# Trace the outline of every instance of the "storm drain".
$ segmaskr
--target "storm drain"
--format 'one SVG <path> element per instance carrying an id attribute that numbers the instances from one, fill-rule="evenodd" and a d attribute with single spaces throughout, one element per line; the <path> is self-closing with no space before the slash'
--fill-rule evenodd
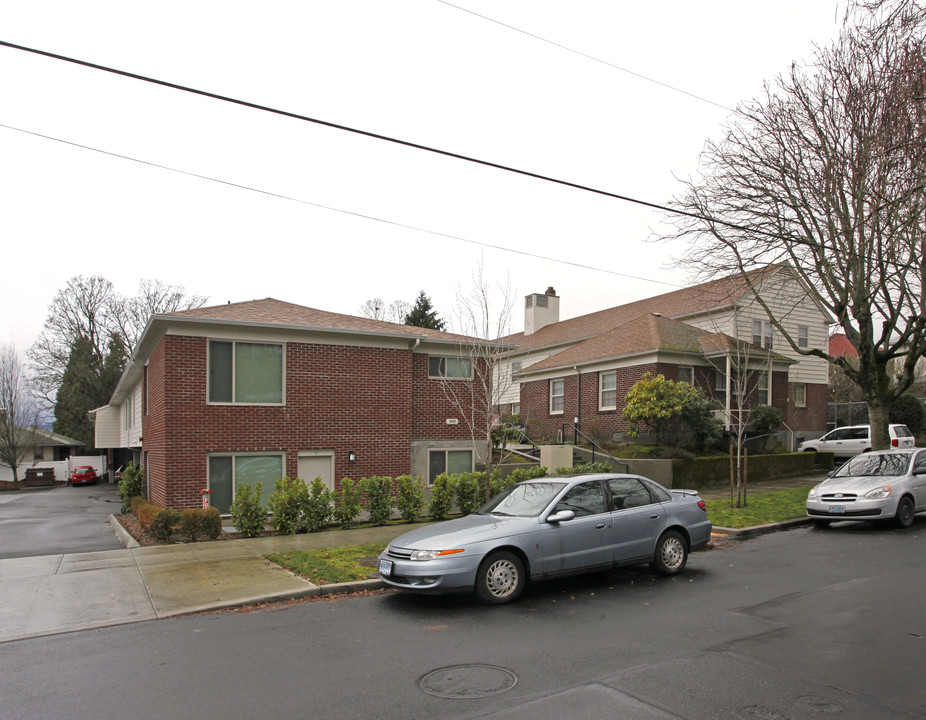
<path id="1" fill-rule="evenodd" d="M 437 669 L 423 676 L 419 681 L 419 686 L 424 692 L 437 697 L 453 699 L 473 699 L 487 697 L 505 692 L 517 684 L 517 678 L 514 673 L 503 668 L 487 665 L 469 664 Z"/>

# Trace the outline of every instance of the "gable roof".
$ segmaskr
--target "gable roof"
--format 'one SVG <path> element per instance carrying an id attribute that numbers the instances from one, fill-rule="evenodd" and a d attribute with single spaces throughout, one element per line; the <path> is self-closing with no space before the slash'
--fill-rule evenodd
<path id="1" fill-rule="evenodd" d="M 506 342 L 518 346 L 519 350 L 532 350 L 585 340 L 608 332 L 617 326 L 644 315 L 657 313 L 669 318 L 680 319 L 732 307 L 744 297 L 751 293 L 745 279 L 737 274 L 604 310 L 548 325 L 528 336 L 521 332 L 502 339 Z M 758 282 L 780 269 L 782 265 L 768 265 L 747 273 L 751 282 Z"/>
<path id="2" fill-rule="evenodd" d="M 658 313 L 637 317 L 609 331 L 564 350 L 525 368 L 520 372 L 521 376 L 552 369 L 570 367 L 657 351 L 697 354 L 701 356 L 726 352 L 737 344 L 737 340 L 725 334 L 712 332 L 665 317 Z M 739 341 L 739 345 L 753 356 L 762 355 L 780 362 L 796 362 L 788 358 L 772 353 L 765 349 L 747 342 Z"/>
<path id="3" fill-rule="evenodd" d="M 468 337 L 447 332 L 320 310 L 271 298 L 255 300 L 180 311 L 158 316 L 167 320 L 203 320 L 239 324 L 281 326 L 292 328 L 342 330 L 362 333 L 387 334 L 442 340 L 454 339 L 472 341 Z"/>

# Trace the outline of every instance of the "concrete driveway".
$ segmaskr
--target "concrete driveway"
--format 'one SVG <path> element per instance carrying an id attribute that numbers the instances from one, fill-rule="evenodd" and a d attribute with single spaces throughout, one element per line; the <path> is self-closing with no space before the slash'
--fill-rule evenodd
<path id="1" fill-rule="evenodd" d="M 0 559 L 112 550 L 123 548 L 107 521 L 109 515 L 121 512 L 121 504 L 114 484 L 102 482 L 95 485 L 0 493 Z"/>

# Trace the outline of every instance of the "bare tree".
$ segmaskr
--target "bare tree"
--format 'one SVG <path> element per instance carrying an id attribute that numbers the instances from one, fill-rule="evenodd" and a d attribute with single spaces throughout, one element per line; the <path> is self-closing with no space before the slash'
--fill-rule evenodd
<path id="1" fill-rule="evenodd" d="M 368 300 L 360 307 L 358 311 L 361 316 L 366 318 L 399 324 L 403 324 L 412 307 L 410 303 L 403 300 L 395 300 L 391 303 L 387 305 L 381 298 L 377 297 Z"/>
<path id="2" fill-rule="evenodd" d="M 140 281 L 137 294 L 131 297 L 114 299 L 111 306 L 109 330 L 111 334 L 118 333 L 123 339 L 129 357 L 134 352 L 137 342 L 149 320 L 154 314 L 163 314 L 177 311 L 203 307 L 207 301 L 207 297 L 196 295 L 187 295 L 184 287 L 167 284 L 159 280 L 145 279 Z"/>
<path id="3" fill-rule="evenodd" d="M 129 357 L 151 314 L 201 307 L 207 299 L 196 295 L 189 296 L 182 287 L 165 284 L 158 280 L 141 280 L 137 296 L 125 298 L 118 293 L 111 282 L 100 276 L 77 276 L 70 279 L 66 287 L 58 292 L 49 308 L 42 333 L 27 353 L 31 363 L 37 393 L 50 406 L 54 405 L 56 392 L 60 386 L 72 347 L 80 336 L 90 341 L 95 363 L 102 367 L 108 352 L 110 340 L 117 335 L 121 337 Z"/>
<path id="4" fill-rule="evenodd" d="M 916 361 L 926 352 L 926 230 L 922 221 L 926 208 L 926 79 L 923 39 L 926 20 L 910 0 L 880 2 L 872 12 L 848 13 L 840 38 L 829 48 L 818 50 L 811 68 L 795 66 L 759 99 L 740 106 L 722 141 L 706 144 L 701 178 L 686 182 L 686 192 L 673 204 L 682 214 L 673 236 L 693 241 L 683 262 L 706 278 L 737 272 L 747 282 L 778 332 L 797 354 L 817 356 L 838 367 L 860 387 L 868 403 L 874 448 L 888 447 L 888 418 L 892 403 L 914 382 Z M 787 264 L 817 303 L 832 314 L 860 354 L 856 366 L 819 348 L 802 348 L 755 288 L 747 271 L 769 263 Z"/>
<path id="5" fill-rule="evenodd" d="M 13 345 L 0 344 L 0 462 L 12 468 L 14 479 L 19 480 L 18 468 L 35 445 L 40 416 L 40 407 L 30 388 L 24 365 Z"/>
<path id="6" fill-rule="evenodd" d="M 499 341 L 509 335 L 514 302 L 509 282 L 490 287 L 484 276 L 482 262 L 473 273 L 473 285 L 466 293 L 458 289 L 456 314 L 451 324 L 460 338 L 459 347 L 460 356 L 469 358 L 473 382 L 463 383 L 447 378 L 442 384 L 445 395 L 463 419 L 470 433 L 474 447 L 482 447 L 485 454 L 486 478 L 486 500 L 490 495 L 490 481 L 493 468 L 493 441 L 492 432 L 498 425 L 497 405 L 512 377 L 499 377 L 495 370 L 500 366 L 499 357 L 512 348 Z"/>

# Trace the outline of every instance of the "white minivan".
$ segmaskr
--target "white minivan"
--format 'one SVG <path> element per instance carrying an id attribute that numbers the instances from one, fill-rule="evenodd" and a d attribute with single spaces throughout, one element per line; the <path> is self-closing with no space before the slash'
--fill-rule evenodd
<path id="1" fill-rule="evenodd" d="M 849 457 L 871 450 L 870 425 L 857 425 L 837 428 L 817 439 L 802 442 L 798 447 L 798 451 L 805 452 L 833 452 L 836 457 Z M 901 424 L 890 424 L 889 431 L 892 448 L 913 448 L 915 444 L 915 438 L 908 428 Z"/>

